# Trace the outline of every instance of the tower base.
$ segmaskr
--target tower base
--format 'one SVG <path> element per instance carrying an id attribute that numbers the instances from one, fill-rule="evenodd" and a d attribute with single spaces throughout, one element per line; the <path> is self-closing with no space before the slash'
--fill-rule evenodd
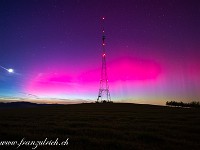
<path id="1" fill-rule="evenodd" d="M 113 101 L 108 101 L 104 100 L 100 101 L 96 100 L 98 101 L 95 101 L 95 103 L 113 103 Z"/>

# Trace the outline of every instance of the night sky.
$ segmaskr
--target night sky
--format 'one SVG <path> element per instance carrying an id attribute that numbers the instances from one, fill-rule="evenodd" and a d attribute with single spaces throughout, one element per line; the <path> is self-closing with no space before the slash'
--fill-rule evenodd
<path id="1" fill-rule="evenodd" d="M 102 51 L 101 30 L 101 18 L 105 16 L 105 25 L 107 60 L 107 68 L 111 97 L 113 101 L 140 103 L 163 104 L 167 101 L 175 100 L 187 102 L 200 100 L 200 2 L 196 0 L 87 0 L 0 0 L 0 65 L 6 68 L 13 68 L 16 73 L 9 73 L 4 69 L 0 68 L 0 95 L 1 99 L 17 98 L 38 99 L 51 99 L 55 98 L 55 102 L 61 99 L 66 102 L 70 101 L 85 100 L 95 101 L 98 95 L 99 83 L 101 71 L 101 55 Z"/>

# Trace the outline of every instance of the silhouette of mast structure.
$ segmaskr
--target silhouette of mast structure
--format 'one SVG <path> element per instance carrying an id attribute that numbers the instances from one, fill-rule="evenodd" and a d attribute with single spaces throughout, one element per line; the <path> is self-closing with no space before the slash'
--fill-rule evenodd
<path id="1" fill-rule="evenodd" d="M 105 41 L 105 37 L 104 22 L 105 18 L 103 16 L 102 21 L 102 65 L 101 74 L 100 85 L 97 101 L 95 102 L 100 103 L 107 103 L 112 102 L 111 99 L 109 88 L 108 82 L 106 61 L 106 56 Z"/>

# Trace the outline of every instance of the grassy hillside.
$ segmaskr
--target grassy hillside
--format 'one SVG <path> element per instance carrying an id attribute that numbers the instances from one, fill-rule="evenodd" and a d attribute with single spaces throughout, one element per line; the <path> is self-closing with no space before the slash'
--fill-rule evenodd
<path id="1" fill-rule="evenodd" d="M 0 111 L 0 140 L 15 140 L 20 141 L 23 137 L 27 140 L 43 140 L 46 138 L 53 140 L 59 137 L 59 141 L 63 141 L 69 138 L 69 145 L 65 146 L 39 146 L 35 149 L 47 149 L 94 150 L 135 150 L 149 150 L 190 149 L 200 149 L 200 109 L 178 108 L 172 108 L 159 106 L 128 104 L 113 104 L 84 104 L 53 106 L 49 106 L 30 108 L 4 109 Z M 0 146 L 0 149 L 16 149 L 17 146 Z M 18 149 L 31 149 L 33 146 L 23 146 Z"/>

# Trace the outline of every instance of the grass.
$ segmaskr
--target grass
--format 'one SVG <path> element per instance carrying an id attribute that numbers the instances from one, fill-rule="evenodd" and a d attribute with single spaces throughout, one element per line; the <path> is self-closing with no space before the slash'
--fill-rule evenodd
<path id="1" fill-rule="evenodd" d="M 81 104 L 58 106 L 49 106 L 30 108 L 8 109 L 0 110 L 0 140 L 16 140 L 20 141 L 24 137 L 28 140 L 43 140 L 47 138 L 52 140 L 57 138 L 61 141 L 69 138 L 69 146 L 40 146 L 36 149 L 59 149 L 82 150 L 137 150 L 153 150 L 190 149 L 200 149 L 200 110 L 198 109 L 179 108 L 147 105 L 125 104 L 114 103 L 112 104 Z M 17 149 L 13 146 L 0 146 L 0 149 L 4 148 L 9 149 Z M 18 149 L 31 149 L 32 147 L 23 146 Z"/>

